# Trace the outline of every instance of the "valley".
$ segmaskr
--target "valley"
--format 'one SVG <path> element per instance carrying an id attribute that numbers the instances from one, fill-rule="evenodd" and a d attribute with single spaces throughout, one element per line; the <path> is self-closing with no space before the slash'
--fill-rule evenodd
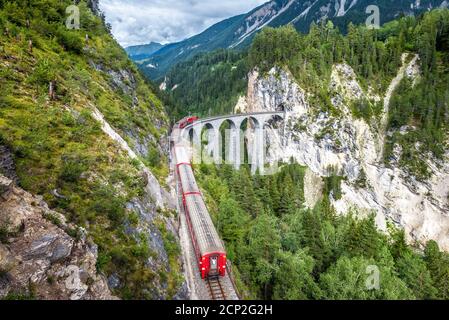
<path id="1" fill-rule="evenodd" d="M 393 263 L 388 269 L 398 276 L 390 285 L 398 296 L 394 298 L 385 283 L 385 291 L 368 293 L 390 299 L 428 296 L 433 289 L 424 294 L 410 282 L 412 278 L 426 277 L 424 269 L 413 276 L 402 267 L 405 260 L 408 268 L 427 260 L 422 255 L 437 243 L 441 251 L 447 251 L 448 210 L 447 167 L 447 129 L 446 74 L 425 66 L 425 61 L 446 65 L 446 52 L 435 53 L 436 60 L 429 59 L 430 47 L 420 46 L 427 36 L 422 33 L 413 35 L 412 17 L 386 24 L 380 31 L 363 31 L 363 27 L 350 29 L 348 36 L 342 36 L 331 23 L 313 28 L 308 35 L 302 36 L 290 27 L 264 30 L 256 37 L 248 54 L 240 56 L 248 71 L 247 88 L 241 90 L 228 105 L 229 113 L 244 113 L 286 110 L 287 119 L 284 124 L 274 124 L 267 129 L 268 162 L 282 160 L 281 172 L 290 172 L 294 176 L 273 184 L 273 177 L 250 176 L 251 169 L 234 172 L 231 167 L 201 165 L 196 171 L 200 184 L 206 192 L 208 207 L 227 246 L 228 254 L 237 267 L 237 284 L 247 298 L 274 299 L 343 299 L 369 298 L 363 292 L 364 282 L 347 285 L 338 282 L 348 278 L 367 267 L 376 250 L 386 253 Z M 207 82 L 226 86 L 228 82 L 222 77 L 236 69 L 226 51 L 218 51 L 175 66 L 174 77 L 195 65 L 195 70 L 204 70 L 211 79 Z M 431 77 L 436 85 L 431 91 L 443 90 L 431 96 L 440 101 L 441 123 L 433 117 L 432 102 L 426 102 L 427 93 L 420 91 L 418 101 L 401 99 L 403 92 L 412 92 L 425 84 Z M 416 137 L 416 148 L 434 129 L 438 126 L 443 138 L 439 143 L 436 136 L 429 138 L 428 151 L 415 149 L 399 137 Z M 444 10 L 425 15 L 415 30 L 421 32 L 430 21 L 446 21 Z M 346 220 L 364 227 L 348 227 L 353 231 L 337 231 Z M 302 270 L 295 281 L 293 276 L 282 282 L 286 270 Z M 175 99 L 186 99 L 181 94 L 180 85 L 169 94 Z M 396 251 L 397 241 L 408 244 L 408 253 Z M 195 91 L 205 75 L 196 76 L 199 82 L 189 80 L 189 86 Z M 344 238 L 343 234 L 357 238 L 357 245 Z M 407 38 L 420 43 L 415 52 Z M 377 267 L 387 262 L 382 257 L 375 258 Z M 214 112 L 209 109 L 203 109 L 196 114 L 208 115 Z M 313 236 L 308 229 L 315 226 L 319 235 Z M 208 87 L 201 92 L 225 92 Z M 445 146 L 442 154 L 435 150 L 435 145 Z M 379 248 L 370 247 L 379 235 Z M 303 242 L 299 248 L 290 246 L 301 242 L 300 237 L 305 234 Z M 403 285 L 393 282 L 400 281 L 405 285 L 403 292 L 395 291 Z M 297 265 L 293 265 L 294 254 L 299 254 Z M 222 56 L 222 63 L 211 60 L 218 56 Z M 431 130 L 422 121 L 428 117 Z M 275 55 L 270 48 L 282 48 Z M 309 209 L 313 218 L 307 223 Z M 298 223 L 297 229 L 290 230 L 294 223 Z M 392 151 L 388 145 L 392 143 L 396 145 Z M 317 227 L 318 221 L 323 221 L 324 225 Z M 285 251 L 285 261 L 279 251 Z M 256 278 L 261 273 L 267 278 Z M 418 114 L 421 104 L 423 112 Z"/>
<path id="2" fill-rule="evenodd" d="M 448 1 L 438 0 L 403 1 L 396 2 L 384 1 L 353 0 L 349 1 L 341 0 L 273 0 L 266 3 L 245 14 L 229 18 L 212 26 L 200 34 L 179 42 L 166 45 L 159 50 L 145 56 L 141 56 L 134 59 L 146 75 L 153 80 L 163 80 L 164 75 L 177 63 L 186 61 L 201 53 L 207 53 L 219 49 L 231 49 L 244 50 L 248 48 L 256 34 L 266 27 L 277 27 L 291 24 L 297 30 L 303 33 L 308 33 L 312 24 L 318 25 L 323 21 L 332 21 L 343 33 L 347 33 L 347 28 L 350 23 L 356 25 L 364 23 L 370 15 L 366 13 L 367 6 L 372 5 L 378 6 L 380 14 L 380 23 L 383 24 L 404 15 L 417 15 L 430 9 L 448 7 Z"/>
<path id="3" fill-rule="evenodd" d="M 381 11 L 381 27 L 365 27 L 367 0 L 275 0 L 212 25 L 202 33 L 179 42 L 164 44 L 155 41 L 122 49 L 97 0 L 78 0 L 75 6 L 80 14 L 80 28 L 67 28 L 67 8 L 74 3 L 68 0 L 0 1 L 0 300 L 441 300 L 449 300 L 449 9 L 447 0 L 374 1 Z"/>

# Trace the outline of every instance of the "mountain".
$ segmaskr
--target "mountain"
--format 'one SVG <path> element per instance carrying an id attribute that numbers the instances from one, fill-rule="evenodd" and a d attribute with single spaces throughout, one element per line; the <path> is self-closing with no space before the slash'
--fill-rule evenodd
<path id="1" fill-rule="evenodd" d="M 210 51 L 228 46 L 226 44 L 231 43 L 234 37 L 233 32 L 235 26 L 239 25 L 244 17 L 244 15 L 240 15 L 223 21 L 216 24 L 206 30 L 202 33 L 186 40 L 179 42 L 166 45 L 166 46 L 154 53 L 147 59 L 137 62 L 139 66 L 150 79 L 157 79 L 163 77 L 168 70 L 177 62 L 184 61 L 192 57 L 197 53 Z"/>
<path id="2" fill-rule="evenodd" d="M 132 46 L 125 48 L 125 50 L 131 59 L 136 60 L 143 60 L 150 57 L 152 54 L 164 47 L 164 45 L 154 42 L 148 43 L 150 44 Z"/>
<path id="3" fill-rule="evenodd" d="M 231 50 L 220 49 L 209 53 L 201 53 L 186 61 L 177 64 L 167 73 L 166 78 L 160 87 L 165 88 L 165 94 L 171 97 L 171 107 L 169 111 L 171 116 L 180 119 L 190 114 L 194 114 L 199 116 L 203 116 L 232 113 L 239 96 L 243 95 L 247 87 L 247 75 L 250 70 L 247 63 L 247 53 Z"/>
<path id="4" fill-rule="evenodd" d="M 330 20 L 344 32 L 350 22 L 357 24 L 364 23 L 369 16 L 366 12 L 367 6 L 376 5 L 380 8 L 380 20 L 382 24 L 403 15 L 415 15 L 433 8 L 442 7 L 447 7 L 449 3 L 447 0 L 320 0 L 275 0 L 266 3 L 245 14 L 230 18 L 216 24 L 199 34 L 183 41 L 171 44 L 152 54 L 152 56 L 139 63 L 145 74 L 153 79 L 158 79 L 164 76 L 171 66 L 178 62 L 186 60 L 201 52 L 208 52 L 220 48 L 245 48 L 250 44 L 254 36 L 263 28 L 267 26 L 275 27 L 292 24 L 301 32 L 307 32 L 312 22 L 318 23 L 323 20 Z"/>
<path id="5" fill-rule="evenodd" d="M 0 299 L 34 298 L 39 299 L 99 299 L 113 296 L 124 299 L 169 299 L 176 295 L 183 282 L 182 278 L 172 199 L 161 185 L 167 175 L 168 138 L 169 122 L 164 106 L 150 83 L 145 79 L 110 33 L 98 10 L 98 0 L 77 1 L 82 23 L 79 30 L 68 29 L 65 24 L 66 8 L 74 4 L 72 0 L 29 1 L 25 0 L 8 1 L 0 0 Z"/>

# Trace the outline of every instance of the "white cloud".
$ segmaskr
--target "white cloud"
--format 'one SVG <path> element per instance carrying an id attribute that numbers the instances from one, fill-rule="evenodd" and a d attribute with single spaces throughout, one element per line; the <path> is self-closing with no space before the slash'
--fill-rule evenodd
<path id="1" fill-rule="evenodd" d="M 199 33 L 215 23 L 232 16 L 247 12 L 268 0 L 155 0 L 100 0 L 100 7 L 106 16 L 106 20 L 112 25 L 112 31 L 115 37 L 122 46 L 126 46 L 154 42 L 166 43 L 179 41 Z"/>

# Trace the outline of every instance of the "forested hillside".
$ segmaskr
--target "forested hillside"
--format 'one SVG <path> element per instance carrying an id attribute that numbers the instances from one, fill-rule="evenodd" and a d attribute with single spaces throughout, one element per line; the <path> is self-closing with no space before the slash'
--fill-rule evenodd
<path id="1" fill-rule="evenodd" d="M 427 169 L 419 157 L 429 152 L 436 157 L 441 157 L 445 149 L 444 141 L 449 123 L 449 107 L 447 102 L 449 95 L 448 77 L 449 59 L 449 10 L 435 10 L 420 17 L 406 17 L 386 24 L 379 30 L 370 30 L 363 26 L 348 25 L 348 35 L 344 35 L 330 22 L 312 25 L 308 34 L 303 35 L 290 26 L 278 28 L 266 28 L 256 37 L 248 55 L 222 51 L 198 56 L 194 59 L 177 65 L 168 76 L 168 94 L 175 106 L 176 116 L 183 116 L 189 113 L 204 115 L 231 113 L 247 82 L 244 72 L 256 68 L 265 73 L 274 66 L 286 67 L 294 76 L 301 87 L 312 93 L 309 101 L 319 110 L 329 112 L 337 117 L 340 111 L 331 104 L 329 85 L 333 66 L 338 63 L 346 63 L 354 69 L 357 79 L 372 96 L 383 95 L 402 64 L 403 53 L 418 54 L 423 72 L 412 91 L 407 79 L 403 80 L 400 86 L 393 94 L 391 107 L 389 111 L 387 132 L 392 132 L 388 136 L 384 161 L 389 162 L 392 156 L 392 146 L 399 141 L 404 147 L 401 164 L 415 174 L 424 178 L 428 176 Z M 351 104 L 354 116 L 365 120 L 374 127 L 380 124 L 380 113 L 383 107 L 382 101 L 367 98 Z M 418 150 L 413 147 L 419 142 L 420 146 Z M 402 128 L 408 132 L 398 132 Z"/>
<path id="2" fill-rule="evenodd" d="M 195 171 L 200 184 L 206 192 L 206 197 L 216 225 L 226 245 L 228 258 L 232 261 L 240 292 L 247 298 L 264 299 L 449 299 L 449 254 L 441 252 L 434 241 L 428 242 L 423 251 L 406 244 L 404 232 L 390 226 L 389 234 L 378 232 L 373 216 L 362 218 L 354 211 L 345 216 L 337 215 L 329 202 L 329 196 L 339 193 L 339 177 L 333 176 L 324 179 L 323 199 L 311 210 L 304 207 L 304 182 L 305 168 L 295 164 L 283 166 L 279 173 L 273 176 L 251 176 L 248 168 L 236 172 L 229 166 L 214 167 L 203 165 Z M 380 289 L 369 290 L 365 285 L 374 265 L 380 272 Z"/>
<path id="3" fill-rule="evenodd" d="M 404 52 L 419 54 L 422 74 L 414 88 L 404 79 L 398 89 L 393 93 L 392 104 L 388 116 L 387 132 L 391 132 L 388 138 L 384 161 L 388 162 L 392 156 L 392 146 L 399 141 L 403 148 L 401 164 L 419 177 L 428 177 L 428 172 L 420 158 L 429 152 L 437 158 L 442 156 L 446 147 L 445 143 L 448 132 L 449 120 L 449 45 L 449 10 L 436 10 L 417 18 L 408 17 L 386 24 L 381 30 L 369 30 L 363 26 L 357 27 L 349 24 L 347 36 L 341 35 L 331 22 L 318 26 L 312 26 L 309 34 L 304 36 L 297 33 L 293 28 L 267 29 L 256 37 L 250 53 L 250 65 L 265 72 L 275 65 L 285 66 L 291 71 L 300 85 L 313 93 L 312 103 L 323 111 L 336 115 L 341 111 L 334 108 L 330 100 L 329 84 L 332 67 L 335 63 L 346 62 L 353 68 L 359 81 L 371 92 L 385 94 L 388 85 L 402 63 L 401 58 Z M 374 126 L 379 124 L 378 114 L 383 105 L 373 100 L 363 99 L 352 105 L 353 116 L 362 118 Z M 407 126 L 406 132 L 398 132 L 402 126 Z"/>
<path id="4" fill-rule="evenodd" d="M 122 298 L 146 298 L 155 299 L 172 297 L 176 292 L 180 280 L 177 256 L 179 252 L 174 236 L 167 228 L 168 219 L 157 211 L 154 200 L 147 193 L 148 176 L 143 175 L 140 161 L 131 159 L 122 147 L 104 133 L 98 117 L 101 113 L 105 120 L 136 152 L 139 158 L 161 178 L 167 174 L 166 160 L 168 121 L 162 103 L 156 96 L 151 86 L 139 73 L 124 51 L 113 39 L 98 12 L 96 1 L 80 1 L 78 5 L 81 19 L 81 30 L 66 29 L 66 9 L 73 1 L 46 0 L 38 1 L 10 1 L 0 0 L 0 146 L 13 156 L 15 171 L 0 173 L 15 176 L 19 186 L 35 195 L 41 195 L 53 210 L 63 213 L 70 222 L 86 229 L 88 235 L 98 247 L 97 271 L 107 276 L 111 291 Z M 8 239 L 8 234 L 17 234 L 6 225 L 0 225 L 3 239 Z M 73 238 L 84 237 L 81 233 L 72 233 Z M 49 217 L 53 223 L 59 224 L 58 219 Z"/>
<path id="5" fill-rule="evenodd" d="M 304 178 L 308 169 L 295 164 L 283 165 L 280 172 L 272 176 L 251 176 L 248 170 L 235 171 L 228 166 L 214 167 L 203 165 L 196 170 L 199 182 L 204 190 L 216 225 L 225 242 L 241 291 L 246 297 L 273 299 L 447 299 L 449 295 L 449 254 L 440 251 L 435 241 L 408 245 L 404 231 L 388 222 L 387 232 L 379 231 L 375 221 L 376 213 L 369 215 L 356 209 L 339 215 L 332 205 L 342 197 L 342 184 L 349 178 L 332 175 L 323 178 L 322 199 L 312 208 L 306 207 Z M 430 177 L 428 161 L 439 164 L 448 149 L 449 109 L 449 10 L 435 10 L 417 18 L 407 17 L 387 24 L 379 30 L 369 30 L 362 26 L 348 25 L 348 35 L 342 35 L 331 22 L 313 26 L 307 35 L 300 34 L 293 27 L 265 28 L 255 39 L 248 57 L 249 68 L 258 70 L 262 79 L 267 79 L 259 88 L 257 94 L 268 100 L 276 94 L 291 94 L 273 92 L 267 86 L 271 80 L 277 90 L 279 86 L 275 79 L 284 75 L 272 71 L 274 66 L 287 70 L 307 93 L 310 108 L 302 107 L 310 113 L 302 117 L 328 117 L 336 122 L 346 116 L 333 99 L 343 88 L 331 86 L 331 76 L 337 64 L 348 65 L 355 71 L 355 79 L 348 80 L 360 83 L 367 95 L 348 103 L 351 121 L 361 120 L 378 135 L 386 135 L 384 159 L 386 166 L 397 166 L 392 170 L 403 170 L 424 181 Z M 384 99 L 374 99 L 384 96 L 401 67 L 418 55 L 419 71 L 417 77 L 404 77 L 392 94 L 390 109 L 384 110 Z M 366 290 L 366 274 L 370 266 L 377 266 L 381 275 L 380 290 Z M 364 188 L 375 193 L 361 173 L 354 183 L 359 193 Z M 314 137 L 318 141 L 333 131 L 330 127 Z M 403 149 L 397 160 L 391 145 L 398 145 Z M 298 126 L 293 129 L 299 132 L 307 130 Z M 395 199 L 399 202 L 404 199 L 401 193 Z M 339 139 L 330 135 L 332 141 Z"/>
<path id="6" fill-rule="evenodd" d="M 126 51 L 131 59 L 136 60 L 134 61 L 142 60 L 149 57 L 150 56 L 155 52 L 159 50 L 164 47 L 162 44 L 153 42 L 151 43 L 146 45 L 142 45 L 132 46 L 125 48 Z"/>
<path id="7" fill-rule="evenodd" d="M 171 98 L 174 107 L 170 111 L 174 118 L 179 119 L 189 114 L 194 114 L 203 116 L 232 113 L 239 96 L 245 93 L 247 86 L 247 75 L 249 68 L 247 61 L 247 53 L 242 53 L 229 50 L 219 50 L 211 53 L 200 54 L 192 59 L 177 65 L 167 74 L 166 87 L 166 94 Z"/>

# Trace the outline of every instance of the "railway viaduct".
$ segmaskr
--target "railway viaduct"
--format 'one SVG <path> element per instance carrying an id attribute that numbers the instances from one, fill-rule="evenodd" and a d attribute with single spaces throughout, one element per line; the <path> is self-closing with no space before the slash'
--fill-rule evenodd
<path id="1" fill-rule="evenodd" d="M 277 112 L 263 112 L 212 117 L 199 120 L 193 124 L 185 127 L 181 133 L 181 137 L 192 144 L 194 150 L 192 159 L 193 163 L 210 162 L 217 164 L 223 163 L 222 154 L 223 141 L 220 128 L 227 122 L 230 128 L 226 131 L 225 140 L 225 163 L 232 165 L 238 170 L 244 161 L 244 135 L 242 126 L 246 121 L 251 128 L 252 138 L 249 152 L 249 163 L 254 174 L 258 170 L 263 171 L 265 164 L 265 151 L 264 130 L 270 121 L 282 119 L 285 120 L 285 112 L 281 111 Z M 203 151 L 203 145 L 201 140 L 204 128 L 207 130 L 208 142 Z"/>
<path id="2" fill-rule="evenodd" d="M 198 262 L 198 256 L 195 250 L 195 243 L 198 236 L 192 235 L 194 228 L 189 228 L 189 217 L 192 224 L 204 223 L 209 213 L 201 194 L 195 195 L 191 194 L 190 197 L 195 197 L 194 201 L 185 201 L 185 195 L 197 187 L 194 175 L 189 162 L 198 163 L 208 160 L 218 164 L 222 163 L 223 142 L 221 134 L 224 123 L 228 124 L 227 136 L 225 140 L 225 162 L 239 168 L 244 160 L 244 134 L 242 128 L 247 128 L 250 136 L 247 149 L 252 149 L 253 155 L 249 160 L 254 174 L 259 168 L 260 174 L 265 174 L 265 158 L 264 129 L 271 126 L 274 121 L 286 120 L 285 112 L 260 112 L 262 113 L 239 114 L 202 119 L 182 129 L 175 125 L 171 137 L 170 145 L 178 149 L 173 149 L 171 161 L 173 168 L 175 187 L 173 191 L 178 197 L 178 209 L 180 220 L 180 241 L 185 259 L 185 273 L 192 299 L 232 300 L 239 299 L 239 295 L 235 283 L 230 263 L 226 264 L 226 275 L 211 282 L 210 279 L 204 281 L 201 276 L 201 271 Z M 205 129 L 207 132 L 208 141 L 206 147 L 206 157 L 203 157 L 201 137 Z M 203 226 L 195 229 L 198 234 L 203 233 L 210 236 L 212 232 Z M 178 168 L 182 166 L 192 173 L 182 175 Z M 193 155 L 186 150 L 184 154 L 179 150 L 184 148 L 189 149 L 193 146 Z M 212 221 L 210 221 L 211 228 L 214 228 Z"/>

